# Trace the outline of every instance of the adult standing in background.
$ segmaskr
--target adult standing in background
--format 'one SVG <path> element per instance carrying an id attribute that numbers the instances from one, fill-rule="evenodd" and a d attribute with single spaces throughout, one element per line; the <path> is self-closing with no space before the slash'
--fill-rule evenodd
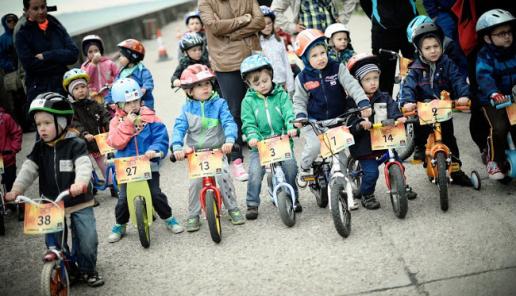
<path id="1" fill-rule="evenodd" d="M 317 29 L 324 32 L 327 26 L 339 21 L 335 4 L 333 0 L 272 0 L 271 8 L 276 15 L 276 19 L 275 26 L 291 34 L 296 34 L 305 29 Z M 292 18 L 289 18 L 284 14 L 289 7 L 292 13 Z"/>
<path id="2" fill-rule="evenodd" d="M 416 8 L 414 0 L 360 0 L 360 3 L 367 16 L 371 19 L 372 23 L 371 35 L 372 41 L 372 50 L 374 54 L 379 56 L 381 72 L 380 77 L 380 89 L 392 95 L 396 66 L 396 59 L 392 59 L 390 55 L 379 54 L 379 49 L 385 49 L 397 52 L 401 51 L 402 55 L 408 58 L 412 58 L 414 53 L 414 48 L 408 41 L 406 37 L 406 27 L 417 14 Z"/>
<path id="3" fill-rule="evenodd" d="M 443 31 L 446 36 L 457 42 L 457 19 L 451 9 L 457 0 L 423 0 L 423 4 L 427 13 L 429 17 L 431 17 L 435 24 L 439 26 Z"/>
<path id="4" fill-rule="evenodd" d="M 343 7 L 341 12 L 339 16 L 341 22 L 346 25 L 349 23 L 351 16 L 355 9 L 357 4 L 359 3 L 359 0 L 343 0 Z"/>
<path id="5" fill-rule="evenodd" d="M 241 62 L 255 51 L 261 50 L 258 34 L 265 26 L 264 17 L 256 0 L 200 0 L 198 3 L 200 15 L 205 27 L 209 53 L 214 71 L 222 93 L 222 97 L 226 99 L 230 110 L 239 128 L 238 144 L 243 147 L 241 132 L 242 125 L 240 116 L 241 104 L 246 92 L 247 88 L 241 76 L 240 69 Z M 232 152 L 231 157 L 232 162 L 231 169 L 234 178 L 240 181 L 247 181 L 248 175 L 243 166 L 243 155 L 241 150 Z"/>

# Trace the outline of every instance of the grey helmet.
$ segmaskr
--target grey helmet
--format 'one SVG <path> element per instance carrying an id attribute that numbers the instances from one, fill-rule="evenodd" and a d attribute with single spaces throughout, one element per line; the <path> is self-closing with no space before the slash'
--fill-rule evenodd
<path id="1" fill-rule="evenodd" d="M 516 20 L 514 16 L 509 12 L 505 10 L 501 9 L 492 9 L 482 14 L 478 20 L 476 24 L 476 32 L 481 34 L 485 34 L 489 30 L 495 27 L 503 24 L 507 24 L 514 23 Z"/>

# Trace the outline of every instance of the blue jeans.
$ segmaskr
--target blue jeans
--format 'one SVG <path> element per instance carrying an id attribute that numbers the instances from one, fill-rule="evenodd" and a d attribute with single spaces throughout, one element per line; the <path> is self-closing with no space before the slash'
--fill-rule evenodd
<path id="1" fill-rule="evenodd" d="M 76 259 L 80 272 L 85 273 L 91 273 L 96 271 L 98 238 L 96 228 L 96 222 L 92 206 L 75 212 L 70 215 L 71 225 L 66 225 L 71 228 L 72 242 L 72 249 L 70 254 L 68 245 L 65 243 L 64 249 L 69 253 L 71 257 Z M 56 246 L 60 245 L 62 232 L 45 235 L 45 240 L 47 247 Z M 67 231 L 65 228 L 65 241 L 66 243 Z"/>
<path id="2" fill-rule="evenodd" d="M 365 159 L 363 160 L 359 160 L 360 165 L 363 172 L 362 181 L 360 188 L 362 195 L 369 195 L 374 193 L 377 180 L 379 176 L 378 162 L 374 159 Z"/>
<path id="3" fill-rule="evenodd" d="M 259 153 L 256 151 L 250 151 L 249 158 L 250 158 L 249 165 L 249 177 L 248 182 L 246 202 L 248 207 L 258 207 L 260 204 L 260 196 L 262 181 L 265 174 L 265 170 L 263 166 L 260 165 Z M 280 164 L 285 175 L 286 181 L 289 184 L 293 187 L 297 198 L 299 197 L 297 186 L 295 182 L 297 174 L 297 164 L 295 158 L 291 159 L 283 162 Z"/>

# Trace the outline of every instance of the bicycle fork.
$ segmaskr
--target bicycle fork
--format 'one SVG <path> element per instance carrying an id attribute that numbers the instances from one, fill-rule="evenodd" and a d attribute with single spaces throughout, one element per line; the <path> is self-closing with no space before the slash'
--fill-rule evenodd
<path id="1" fill-rule="evenodd" d="M 347 200 L 347 204 L 348 210 L 351 210 L 351 207 L 354 203 L 353 190 L 353 186 L 350 178 L 348 173 L 344 174 L 341 170 L 338 154 L 332 156 L 332 165 L 330 170 L 329 175 L 330 184 L 334 184 L 334 183 L 338 177 L 343 178 L 345 182 L 344 186 L 346 194 Z M 328 195 L 331 196 L 332 186 L 328 186 Z M 331 211 L 331 203 L 329 203 L 329 208 Z"/>
<path id="2" fill-rule="evenodd" d="M 218 209 L 217 215 L 220 216 L 220 209 L 222 209 L 222 200 L 220 191 L 216 186 L 215 178 L 213 177 L 204 177 L 202 181 L 203 186 L 200 192 L 200 199 L 201 207 L 205 214 L 206 214 L 206 193 L 209 189 L 215 193 L 215 197 Z"/>
<path id="3" fill-rule="evenodd" d="M 271 167 L 272 179 L 273 189 L 272 196 L 274 204 L 277 205 L 277 195 L 280 190 L 282 190 L 290 193 L 290 197 L 292 201 L 293 208 L 296 209 L 296 201 L 297 197 L 295 196 L 295 192 L 293 188 L 290 184 L 286 182 L 286 178 L 284 173 L 280 165 L 275 165 L 275 164 Z"/>

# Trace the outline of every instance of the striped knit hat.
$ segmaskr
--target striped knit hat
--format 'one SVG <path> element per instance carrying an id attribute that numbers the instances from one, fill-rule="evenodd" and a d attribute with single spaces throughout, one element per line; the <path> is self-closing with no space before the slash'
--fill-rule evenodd
<path id="1" fill-rule="evenodd" d="M 376 64 L 370 63 L 369 64 L 365 64 L 356 70 L 355 74 L 355 78 L 359 80 L 360 81 L 365 76 L 369 73 L 373 71 L 377 71 L 379 73 L 381 72 L 379 68 Z"/>

